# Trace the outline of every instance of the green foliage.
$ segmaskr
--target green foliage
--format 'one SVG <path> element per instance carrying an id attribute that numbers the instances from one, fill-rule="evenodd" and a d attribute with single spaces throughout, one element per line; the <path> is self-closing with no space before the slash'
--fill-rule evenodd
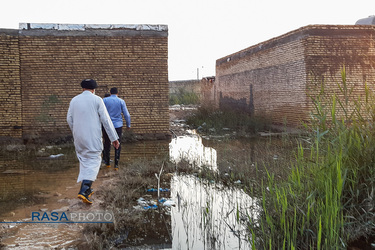
<path id="1" fill-rule="evenodd" d="M 177 94 L 170 94 L 169 99 L 169 105 L 182 104 L 186 105 L 191 104 L 199 104 L 199 97 L 196 93 L 192 92 L 188 92 L 182 89 L 181 88 Z"/>
<path id="2" fill-rule="evenodd" d="M 350 242 L 361 237 L 375 236 L 375 224 L 373 190 L 375 179 L 375 136 L 373 130 L 373 125 L 374 96 L 365 84 L 365 99 L 354 99 L 352 95 L 355 87 L 347 83 L 345 69 L 343 67 L 341 83 L 337 83 L 338 93 L 327 94 L 323 85 L 317 94 L 311 93 L 311 100 L 315 107 L 310 124 L 304 124 L 311 133 L 311 137 L 306 140 L 310 143 L 307 148 L 300 145 L 297 154 L 297 158 L 287 182 L 275 183 L 273 176 L 269 175 L 267 183 L 263 185 L 263 209 L 259 221 L 259 228 L 253 224 L 251 230 L 258 233 L 256 243 L 260 248 L 287 249 L 346 249 Z"/>

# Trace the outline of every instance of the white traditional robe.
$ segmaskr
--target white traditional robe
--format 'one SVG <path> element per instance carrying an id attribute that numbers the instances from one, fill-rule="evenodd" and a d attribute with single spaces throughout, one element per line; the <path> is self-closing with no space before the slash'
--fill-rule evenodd
<path id="1" fill-rule="evenodd" d="M 72 130 L 76 153 L 80 163 L 80 170 L 77 182 L 85 180 L 95 181 L 101 165 L 101 154 L 103 149 L 102 136 L 102 124 L 112 142 L 118 139 L 118 136 L 102 99 L 89 91 L 84 91 L 71 100 L 67 115 L 67 121 L 71 130 Z"/>

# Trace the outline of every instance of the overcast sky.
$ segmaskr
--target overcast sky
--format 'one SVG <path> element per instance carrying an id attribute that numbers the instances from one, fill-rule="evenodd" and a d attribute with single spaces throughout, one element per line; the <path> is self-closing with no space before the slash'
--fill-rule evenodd
<path id="1" fill-rule="evenodd" d="M 178 80 L 197 79 L 199 71 L 199 77 L 215 76 L 215 64 L 217 59 L 280 35 L 307 25 L 314 24 L 353 25 L 357 20 L 375 14 L 375 0 L 352 1 L 346 0 L 317 0 L 313 1 L 291 0 L 270 0 L 266 1 L 254 0 L 102 0 L 64 0 L 60 1 L 52 0 L 2 0 L 0 20 L 0 28 L 7 28 L 18 29 L 20 23 L 60 23 L 83 24 L 164 24 L 168 25 L 169 57 L 168 61 L 169 69 L 169 80 Z"/>

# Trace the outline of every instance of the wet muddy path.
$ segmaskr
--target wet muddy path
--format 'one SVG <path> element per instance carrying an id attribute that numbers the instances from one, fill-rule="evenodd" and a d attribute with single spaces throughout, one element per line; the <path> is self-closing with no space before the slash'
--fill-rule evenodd
<path id="1" fill-rule="evenodd" d="M 0 233 L 2 245 L 7 248 L 32 249 L 63 247 L 74 246 L 81 241 L 80 237 L 84 224 L 44 223 L 37 223 L 37 220 L 32 220 L 32 213 L 57 212 L 75 211 L 91 209 L 98 209 L 100 202 L 91 207 L 81 203 L 76 197 L 80 184 L 76 183 L 78 171 L 78 163 L 75 158 L 72 146 L 63 149 L 51 146 L 46 149 L 46 147 L 39 148 L 41 156 L 27 156 L 17 157 L 20 155 L 26 153 L 26 151 L 15 151 L 7 152 L 6 156 L 3 155 L 0 167 L 0 186 L 1 190 L 0 215 Z M 102 171 L 98 177 L 97 186 L 105 184 L 111 177 L 111 173 Z M 53 151 L 58 151 L 58 154 L 53 154 Z"/>
<path id="2" fill-rule="evenodd" d="M 100 211 L 103 204 L 103 187 L 110 189 L 118 177 L 118 172 L 112 168 L 101 167 L 97 180 L 93 183 L 95 202 L 91 205 L 84 204 L 76 197 L 81 184 L 76 182 L 79 170 L 79 166 L 72 144 L 62 146 L 47 146 L 30 149 L 17 146 L 10 146 L 2 152 L 0 167 L 0 246 L 7 248 L 28 249 L 75 247 L 86 242 L 81 233 L 84 228 L 85 224 L 75 224 L 59 223 L 59 220 L 37 221 L 46 213 L 50 215 L 54 212 L 61 213 L 85 211 Z M 168 142 L 141 142 L 126 145 L 121 156 L 122 160 L 129 162 L 142 157 L 151 157 L 165 153 L 168 148 Z M 39 217 L 33 216 L 37 212 Z"/>
<path id="3" fill-rule="evenodd" d="M 204 167 L 227 178 L 227 185 L 200 177 L 196 174 L 179 175 L 175 174 L 171 176 L 168 188 L 161 196 L 169 202 L 167 215 L 168 223 L 159 225 L 167 228 L 168 236 L 166 242 L 160 245 L 160 242 L 148 242 L 148 245 L 159 244 L 149 248 L 168 249 L 251 249 L 251 240 L 245 224 L 250 219 L 255 220 L 259 211 L 257 198 L 251 197 L 245 193 L 240 179 L 232 178 L 234 171 L 256 176 L 256 169 L 264 162 L 268 162 L 277 176 L 282 175 L 278 163 L 285 157 L 280 151 L 282 139 L 269 138 L 253 139 L 230 139 L 230 136 L 202 138 L 193 131 L 184 130 L 181 120 L 173 124 L 176 132 L 171 141 L 156 141 L 129 143 L 124 145 L 120 161 L 129 163 L 140 158 L 166 156 L 173 162 L 187 161 L 192 168 Z M 106 194 L 99 190 L 109 190 L 119 177 L 113 168 L 108 169 L 103 166 L 93 187 L 100 192 L 94 195 L 95 203 L 89 207 L 76 198 L 80 186 L 76 182 L 78 171 L 78 165 L 72 145 L 63 146 L 47 146 L 35 148 L 33 154 L 26 154 L 27 149 L 11 148 L 4 149 L 0 166 L 0 241 L 3 247 L 10 249 L 70 248 L 75 249 L 84 248 L 86 241 L 82 233 L 85 224 L 49 223 L 35 223 L 31 216 L 33 212 L 45 212 L 92 211 L 100 210 Z M 238 162 L 245 162 L 246 169 L 236 170 Z M 146 211 L 150 206 L 137 206 Z M 146 197 L 139 197 L 138 203 Z M 140 234 L 139 238 L 148 238 Z M 246 211 L 245 215 L 238 211 Z"/>

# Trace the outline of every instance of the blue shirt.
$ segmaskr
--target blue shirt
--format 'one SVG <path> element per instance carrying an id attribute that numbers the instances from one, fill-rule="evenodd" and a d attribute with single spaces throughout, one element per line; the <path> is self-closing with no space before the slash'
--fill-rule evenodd
<path id="1" fill-rule="evenodd" d="M 125 101 L 117 96 L 117 95 L 114 94 L 110 96 L 103 99 L 105 105 L 115 128 L 118 128 L 123 126 L 123 122 L 122 113 L 124 116 L 126 121 L 126 125 L 129 129 L 131 125 L 131 122 L 130 115 L 127 109 Z"/>

